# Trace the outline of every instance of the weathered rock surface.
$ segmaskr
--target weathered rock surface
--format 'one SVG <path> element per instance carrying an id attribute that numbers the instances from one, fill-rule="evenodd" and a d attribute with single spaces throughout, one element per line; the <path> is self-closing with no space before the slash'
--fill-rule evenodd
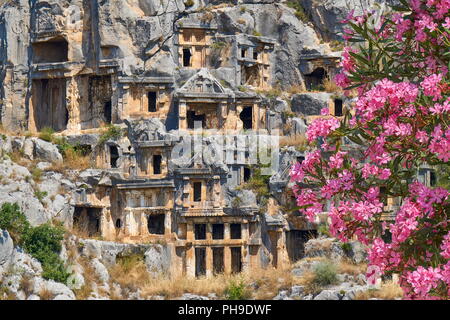
<path id="1" fill-rule="evenodd" d="M 1 270 L 8 267 L 14 247 L 12 239 L 9 234 L 8 231 L 0 229 L 0 273 L 1 275 Z"/>
<path id="2" fill-rule="evenodd" d="M 55 145 L 49 142 L 39 139 L 35 139 L 33 140 L 35 148 L 34 153 L 35 151 L 35 157 L 49 162 L 54 162 L 58 163 L 63 161 L 63 158 L 58 149 Z"/>
<path id="3" fill-rule="evenodd" d="M 316 115 L 320 115 L 323 108 L 327 108 L 329 103 L 330 98 L 333 94 L 326 93 L 320 92 L 322 93 L 311 93 L 297 94 L 293 95 L 292 100 L 291 107 L 293 112 L 301 114 L 307 116 Z"/>

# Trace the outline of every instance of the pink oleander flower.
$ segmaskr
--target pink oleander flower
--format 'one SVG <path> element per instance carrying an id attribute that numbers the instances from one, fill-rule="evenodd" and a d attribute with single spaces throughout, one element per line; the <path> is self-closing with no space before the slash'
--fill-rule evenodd
<path id="1" fill-rule="evenodd" d="M 435 101 L 441 98 L 441 91 L 439 85 L 439 84 L 442 80 L 442 74 L 433 74 L 429 76 L 424 78 L 424 79 L 421 83 L 421 87 L 423 88 L 424 92 L 424 94 L 428 96 L 433 97 L 434 102 Z"/>
<path id="2" fill-rule="evenodd" d="M 445 19 L 445 23 L 442 24 L 443 27 L 449 29 L 450 29 L 450 17 L 446 17 Z"/>
<path id="3" fill-rule="evenodd" d="M 434 129 L 432 135 L 432 139 L 429 148 L 430 152 L 437 154 L 437 158 L 445 162 L 450 161 L 450 128 L 443 132 L 442 127 L 439 123 Z"/>
<path id="4" fill-rule="evenodd" d="M 443 241 L 440 247 L 441 251 L 441 255 L 446 259 L 450 259 L 450 230 L 444 237 Z"/>
<path id="5" fill-rule="evenodd" d="M 306 134 L 308 141 L 311 142 L 315 140 L 320 137 L 326 137 L 333 131 L 340 127 L 340 122 L 339 120 L 335 118 L 330 118 L 332 119 L 317 119 L 312 122 L 308 127 Z"/>
<path id="6" fill-rule="evenodd" d="M 412 287 L 415 294 L 420 298 L 424 299 L 428 299 L 433 298 L 429 294 L 431 290 L 436 288 L 440 279 L 441 279 L 440 270 L 437 268 L 430 267 L 426 269 L 420 265 L 415 271 L 411 272 L 407 272 L 406 276 L 406 280 Z"/>
<path id="7" fill-rule="evenodd" d="M 343 88 L 345 88 L 349 86 L 350 82 L 348 78 L 345 74 L 341 73 L 340 73 L 336 75 L 334 79 L 336 84 L 340 87 Z"/>

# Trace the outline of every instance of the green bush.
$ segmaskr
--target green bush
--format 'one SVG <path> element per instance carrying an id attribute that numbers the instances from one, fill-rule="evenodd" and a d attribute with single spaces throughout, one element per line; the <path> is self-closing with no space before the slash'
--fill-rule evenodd
<path id="1" fill-rule="evenodd" d="M 42 170 L 35 167 L 31 170 L 32 177 L 35 182 L 39 182 L 41 180 L 42 176 Z"/>
<path id="2" fill-rule="evenodd" d="M 4 203 L 0 210 L 0 229 L 8 231 L 15 244 L 20 244 L 23 235 L 27 233 L 30 228 L 30 224 L 17 203 L 12 204 L 10 203 Z"/>
<path id="3" fill-rule="evenodd" d="M 59 257 L 59 253 L 62 248 L 61 241 L 63 240 L 64 232 L 62 228 L 53 226 L 49 224 L 45 224 L 31 229 L 23 236 L 23 245 L 24 249 L 41 263 L 43 268 L 43 277 L 46 279 L 51 279 L 60 282 L 66 282 L 70 275 L 67 271 L 62 260 Z"/>
<path id="4" fill-rule="evenodd" d="M 320 225 L 319 223 L 317 230 L 320 235 L 324 235 L 330 237 L 331 235 L 329 231 L 329 226 L 325 223 L 321 223 Z"/>
<path id="5" fill-rule="evenodd" d="M 352 249 L 352 247 L 350 243 L 347 242 L 343 243 L 345 242 L 341 243 L 341 248 L 343 249 L 344 253 L 348 255 L 349 254 L 351 253 Z"/>
<path id="6" fill-rule="evenodd" d="M 231 300 L 244 300 L 248 299 L 250 295 L 248 291 L 245 286 L 245 283 L 242 281 L 231 281 L 228 285 L 225 291 L 225 295 L 226 299 Z"/>
<path id="7" fill-rule="evenodd" d="M 52 128 L 46 127 L 44 128 L 43 128 L 39 134 L 39 138 L 45 141 L 49 142 L 53 142 L 54 137 L 53 136 L 55 132 Z"/>
<path id="8" fill-rule="evenodd" d="M 318 285 L 324 286 L 338 283 L 337 278 L 337 270 L 335 265 L 330 261 L 322 261 L 324 262 L 319 262 L 313 269 L 314 277 L 313 282 Z"/>
<path id="9" fill-rule="evenodd" d="M 48 194 L 46 191 L 41 191 L 37 190 L 39 191 L 35 191 L 34 195 L 41 203 L 43 200 Z"/>
<path id="10" fill-rule="evenodd" d="M 122 137 L 122 131 L 120 127 L 115 126 L 111 124 L 110 123 L 107 127 L 107 131 L 103 133 L 100 137 L 99 142 L 98 144 L 101 145 L 108 141 L 108 140 L 113 139 L 111 140 L 116 140 Z"/>
<path id="11" fill-rule="evenodd" d="M 43 270 L 42 276 L 46 279 L 51 279 L 60 282 L 65 283 L 70 275 L 67 271 L 62 260 L 60 259 L 59 254 L 62 248 L 61 241 L 63 240 L 64 230 L 60 227 L 55 227 L 49 224 L 45 224 L 37 227 L 30 226 L 29 222 L 17 203 L 4 203 L 0 209 L 0 229 L 7 230 L 10 234 L 15 244 L 22 246 L 25 251 L 41 263 Z"/>
<path id="12" fill-rule="evenodd" d="M 187 7 L 191 7 L 195 4 L 193 0 L 188 0 L 184 2 L 185 6 Z"/>
<path id="13" fill-rule="evenodd" d="M 296 12 L 295 13 L 296 17 L 303 22 L 307 23 L 310 20 L 303 7 L 300 0 L 290 0 L 286 2 L 286 5 L 291 8 L 295 9 Z"/>

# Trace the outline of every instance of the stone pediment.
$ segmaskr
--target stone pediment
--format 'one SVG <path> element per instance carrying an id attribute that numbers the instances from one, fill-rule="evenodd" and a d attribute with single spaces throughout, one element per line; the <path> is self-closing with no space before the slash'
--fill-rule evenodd
<path id="1" fill-rule="evenodd" d="M 216 96 L 227 96 L 232 95 L 232 91 L 223 87 L 217 79 L 205 68 L 203 68 L 198 72 L 186 81 L 186 83 L 178 90 L 178 94 L 184 95 L 187 94 L 203 96 L 205 95 Z"/>

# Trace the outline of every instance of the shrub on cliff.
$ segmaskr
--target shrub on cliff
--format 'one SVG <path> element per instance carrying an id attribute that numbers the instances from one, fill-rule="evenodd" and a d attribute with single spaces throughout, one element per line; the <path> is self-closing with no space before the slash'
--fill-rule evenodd
<path id="1" fill-rule="evenodd" d="M 0 229 L 7 230 L 13 240 L 15 244 L 21 244 L 22 236 L 27 233 L 30 228 L 30 225 L 26 217 L 22 212 L 18 204 L 5 203 L 1 206 L 0 213 Z"/>
<path id="2" fill-rule="evenodd" d="M 24 248 L 24 250 L 40 262 L 44 271 L 42 275 L 45 279 L 51 279 L 60 282 L 65 283 L 70 275 L 67 271 L 62 260 L 60 259 L 59 254 L 62 248 L 61 241 L 63 240 L 64 230 L 60 227 L 56 227 L 49 224 L 45 224 L 37 227 L 31 227 L 25 215 L 21 210 L 18 204 L 4 203 L 0 210 L 0 229 L 7 230 L 13 239 L 14 243 Z"/>

